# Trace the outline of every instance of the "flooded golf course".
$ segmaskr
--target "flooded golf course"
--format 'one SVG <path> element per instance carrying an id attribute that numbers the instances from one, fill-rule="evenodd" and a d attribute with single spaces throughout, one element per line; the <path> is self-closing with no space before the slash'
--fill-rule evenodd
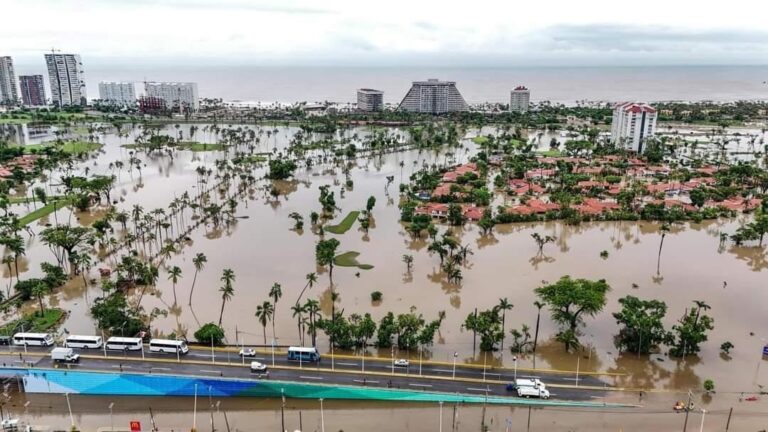
<path id="1" fill-rule="evenodd" d="M 515 306 L 506 313 L 506 329 L 536 326 L 535 288 L 564 276 L 606 280 L 611 287 L 606 308 L 581 328 L 583 349 L 569 354 L 553 338 L 557 328 L 546 308 L 542 310 L 538 353 L 517 356 L 517 367 L 609 372 L 606 382 L 624 387 L 682 391 L 701 388 L 704 380 L 713 379 L 719 393 L 753 392 L 768 381 L 768 369 L 761 355 L 768 338 L 768 256 L 764 248 L 720 242 L 721 233 L 732 233 L 751 216 L 673 225 L 660 248 L 659 222 L 590 222 L 574 225 L 558 222 L 500 224 L 487 236 L 472 222 L 460 227 L 439 226 L 440 232 L 450 229 L 471 252 L 460 283 L 447 283 L 437 256 L 428 253 L 426 239 L 413 239 L 400 220 L 398 185 L 423 165 L 465 163 L 477 151 L 470 137 L 479 132 L 470 130 L 459 147 L 433 151 L 408 150 L 373 156 L 359 155 L 346 175 L 318 150 L 312 167 L 300 166 L 289 181 L 264 180 L 265 165 L 252 173 L 260 180 L 237 200 L 234 222 L 216 226 L 209 221 L 191 232 L 175 253 L 163 259 L 156 288 L 148 290 L 141 303 L 145 310 L 168 311 L 151 321 L 154 333 L 190 337 L 203 324 L 218 321 L 222 302 L 220 290 L 222 269 L 232 269 L 235 275 L 233 300 L 225 305 L 222 322 L 227 343 L 251 346 L 270 344 L 273 338 L 271 325 L 264 331 L 254 312 L 276 282 L 282 286 L 283 296 L 274 308 L 275 342 L 280 346 L 301 344 L 297 322 L 290 309 L 305 286 L 307 273 L 317 272 L 318 280 L 303 296 L 319 300 L 323 315 L 331 315 L 331 296 L 328 274 L 315 261 L 316 236 L 308 221 L 310 212 L 320 210 L 318 187 L 328 185 L 336 194 L 337 215 L 330 223 L 338 223 L 348 212 L 363 209 L 369 196 L 377 198 L 369 232 L 362 232 L 357 222 L 346 234 L 324 234 L 340 241 L 339 252 L 358 251 L 357 262 L 374 266 L 369 269 L 335 266 L 333 274 L 338 310 L 358 314 L 370 313 L 377 323 L 387 312 L 421 314 L 429 321 L 446 312 L 434 345 L 421 352 L 424 359 L 452 361 L 456 352 L 460 361 L 511 367 L 515 363 L 509 350 L 485 354 L 473 346 L 473 333 L 461 329 L 468 314 L 494 306 L 504 297 Z M 118 209 L 130 213 L 136 204 L 146 211 L 167 206 L 186 191 L 191 195 L 201 187 L 199 167 L 214 168 L 216 160 L 227 157 L 226 152 L 177 150 L 148 153 L 122 146 L 133 142 L 140 131 L 126 127 L 120 137 L 113 131 L 95 136 L 104 147 L 87 160 L 75 164 L 69 172 L 116 175 L 112 196 Z M 618 352 L 612 341 L 619 328 L 611 314 L 621 309 L 616 299 L 627 295 L 665 301 L 669 307 L 664 323 L 669 328 L 697 299 L 708 303 L 715 327 L 699 354 L 676 360 L 663 352 L 646 356 Z M 99 334 L 89 312 L 91 304 L 103 293 L 99 285 L 76 276 L 45 302 L 70 312 L 60 328 L 74 334 Z M 55 260 L 52 252 L 36 236 L 27 240 L 25 256 L 19 260 L 20 278 L 40 277 L 40 263 Z M 270 153 L 284 149 L 300 129 L 290 126 L 261 126 L 255 153 Z M 37 233 L 55 220 L 87 225 L 104 215 L 106 208 L 83 213 L 64 208 L 29 225 Z M 367 348 L 367 356 L 419 358 L 420 353 Z M 198 252 L 206 255 L 207 263 L 197 274 L 191 307 L 187 304 L 195 271 L 193 259 Z M 88 278 L 98 278 L 98 268 L 114 268 L 115 256 L 101 256 Z M 531 236 L 534 232 L 557 238 L 540 253 Z M 408 408 L 408 418 L 437 415 L 435 408 Z M 163 133 L 190 136 L 189 125 L 167 125 Z M 167 268 L 177 266 L 183 271 L 175 288 L 169 278 Z M 289 214 L 301 213 L 308 222 L 298 231 Z M 12 211 L 23 215 L 34 209 L 35 204 L 15 204 Z M 216 135 L 197 131 L 196 141 L 216 143 Z M 329 351 L 328 339 L 321 332 L 317 342 L 321 351 Z M 3 290 L 16 270 L 3 267 Z M 728 356 L 720 352 L 720 345 L 729 340 L 735 347 Z M 358 127 L 342 134 L 365 136 L 370 130 Z M 412 269 L 407 270 L 402 255 L 413 255 Z M 134 157 L 140 160 L 141 170 L 127 168 Z M 120 224 L 112 223 L 117 238 L 125 235 Z M 371 292 L 382 292 L 382 301 L 371 302 Z M 31 301 L 22 310 L 34 310 L 38 303 Z M 57 171 L 47 187 L 56 187 Z M 497 421 L 504 423 L 505 414 L 499 411 Z M 114 167 L 117 160 L 125 162 L 122 169 Z"/>

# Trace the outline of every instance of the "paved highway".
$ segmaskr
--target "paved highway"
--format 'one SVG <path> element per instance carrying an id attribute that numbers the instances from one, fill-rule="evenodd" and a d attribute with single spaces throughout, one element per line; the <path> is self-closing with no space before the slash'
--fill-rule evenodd
<path id="1" fill-rule="evenodd" d="M 273 359 L 271 352 L 258 352 L 255 358 L 241 359 L 236 350 L 214 350 L 213 357 L 210 349 L 191 347 L 189 353 L 178 358 L 172 354 L 112 351 L 94 350 L 76 349 L 82 356 L 80 363 L 69 367 L 84 370 L 111 371 L 206 376 L 312 382 L 320 384 L 353 385 L 373 387 L 389 387 L 416 390 L 481 395 L 512 395 L 506 389 L 506 384 L 515 378 L 515 370 L 487 368 L 484 372 L 482 367 L 460 364 L 456 363 L 455 374 L 452 364 L 425 362 L 419 367 L 418 361 L 411 361 L 410 367 L 393 367 L 389 359 L 376 359 L 366 358 L 364 368 L 361 357 L 336 357 L 332 363 L 327 354 L 320 363 L 301 363 L 287 360 L 284 352 L 276 352 Z M 578 376 L 578 388 L 575 374 L 545 372 L 517 371 L 517 378 L 539 377 L 549 387 L 553 399 L 595 401 L 604 397 L 607 384 L 592 375 Z M 48 354 L 51 348 L 29 347 L 26 352 L 23 347 L 0 347 L 0 363 L 9 366 L 32 365 L 36 367 L 54 367 L 53 363 Z M 268 376 L 259 376 L 250 371 L 249 364 L 253 359 L 269 366 Z"/>

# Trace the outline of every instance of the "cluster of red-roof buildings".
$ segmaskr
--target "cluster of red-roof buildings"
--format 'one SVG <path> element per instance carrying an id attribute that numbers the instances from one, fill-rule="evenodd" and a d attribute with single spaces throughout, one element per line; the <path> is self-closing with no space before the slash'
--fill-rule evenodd
<path id="1" fill-rule="evenodd" d="M 12 177 L 14 171 L 17 166 L 24 171 L 28 172 L 34 169 L 34 165 L 37 158 L 37 155 L 21 155 L 23 156 L 18 156 L 8 161 L 4 164 L 0 166 L 0 178 L 7 178 Z"/>

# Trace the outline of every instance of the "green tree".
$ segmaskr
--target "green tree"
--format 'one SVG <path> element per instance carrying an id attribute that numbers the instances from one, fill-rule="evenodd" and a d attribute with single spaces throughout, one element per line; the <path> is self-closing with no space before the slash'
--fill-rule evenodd
<path id="1" fill-rule="evenodd" d="M 479 221 L 478 220 L 478 225 L 482 231 L 483 235 L 486 235 L 492 232 L 494 227 L 496 223 L 493 217 L 491 208 L 486 208 L 483 213 Z"/>
<path id="2" fill-rule="evenodd" d="M 49 291 L 48 286 L 44 282 L 40 281 L 33 286 L 32 290 L 32 294 L 38 299 L 39 303 L 39 314 L 41 317 L 44 316 L 44 311 L 45 313 L 43 302 L 43 298 Z"/>
<path id="3" fill-rule="evenodd" d="M 222 276 L 220 279 L 224 284 L 219 290 L 222 296 L 222 302 L 219 321 L 218 325 L 221 326 L 221 324 L 223 317 L 224 308 L 227 301 L 230 301 L 234 294 L 234 290 L 233 283 L 235 279 L 235 275 L 232 269 L 224 269 Z"/>
<path id="4" fill-rule="evenodd" d="M 502 334 L 505 334 L 506 330 L 505 323 L 506 311 L 510 310 L 515 306 L 509 302 L 507 298 L 500 298 L 498 306 L 499 310 L 501 310 L 502 314 Z M 502 335 L 501 345 L 501 349 L 504 350 L 504 338 Z"/>
<path id="5" fill-rule="evenodd" d="M 543 247 L 548 243 L 554 242 L 556 239 L 556 237 L 547 235 L 542 236 L 538 233 L 532 233 L 531 236 L 537 244 L 538 248 L 538 255 L 543 255 Z"/>
<path id="6" fill-rule="evenodd" d="M 702 301 L 695 301 L 696 306 L 686 311 L 685 313 L 672 328 L 674 339 L 670 354 L 676 357 L 684 357 L 690 354 L 694 354 L 700 351 L 699 345 L 708 340 L 707 332 L 714 329 L 714 320 L 709 316 L 701 313 L 711 308 Z"/>
<path id="7" fill-rule="evenodd" d="M 468 330 L 475 332 L 481 336 L 480 350 L 484 351 L 492 351 L 496 350 L 496 345 L 503 340 L 504 335 L 500 318 L 498 305 L 488 310 L 482 311 L 476 314 L 474 312 L 469 314 L 465 320 L 463 327 Z"/>
<path id="8" fill-rule="evenodd" d="M 555 283 L 536 288 L 535 292 L 541 301 L 548 305 L 554 321 L 561 325 L 559 336 L 564 344 L 567 351 L 578 346 L 577 327 L 584 324 L 583 316 L 593 316 L 602 311 L 606 303 L 606 295 L 611 289 L 604 279 L 593 281 L 585 279 L 573 279 L 569 276 L 564 276 Z"/>
<path id="9" fill-rule="evenodd" d="M 446 220 L 447 220 L 450 225 L 459 226 L 463 225 L 466 219 L 463 214 L 461 206 L 455 203 L 451 203 L 449 206 Z"/>
<path id="10" fill-rule="evenodd" d="M 667 310 L 667 305 L 663 301 L 655 300 L 642 300 L 633 296 L 626 296 L 618 300 L 622 307 L 621 311 L 612 314 L 620 328 L 619 333 L 614 337 L 614 345 L 621 351 L 633 352 L 639 354 L 646 354 L 661 344 L 671 343 L 672 335 L 664 329 L 663 320 Z"/>
<path id="11" fill-rule="evenodd" d="M 367 200 L 366 205 L 366 210 L 369 214 L 372 211 L 376 203 L 376 199 L 374 196 L 370 196 Z"/>
<path id="12" fill-rule="evenodd" d="M 198 273 L 202 270 L 207 262 L 207 258 L 205 254 L 201 253 L 197 253 L 195 257 L 192 260 L 193 264 L 195 268 L 195 271 L 189 297 L 189 306 L 191 306 L 194 289 Z"/>
<path id="13" fill-rule="evenodd" d="M 199 342 L 206 345 L 210 345 L 212 343 L 215 345 L 219 345 L 223 342 L 224 336 L 224 330 L 219 326 L 213 323 L 206 323 L 195 332 L 194 335 L 195 339 Z"/>

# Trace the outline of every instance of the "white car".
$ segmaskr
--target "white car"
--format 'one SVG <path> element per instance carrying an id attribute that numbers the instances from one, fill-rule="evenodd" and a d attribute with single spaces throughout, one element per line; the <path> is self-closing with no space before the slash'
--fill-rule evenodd
<path id="1" fill-rule="evenodd" d="M 399 367 L 408 367 L 409 365 L 409 361 L 406 359 L 398 359 L 393 362 L 394 366 Z"/>
<path id="2" fill-rule="evenodd" d="M 252 348 L 244 348 L 239 351 L 239 356 L 244 357 L 255 357 L 256 355 L 256 351 Z"/>
<path id="3" fill-rule="evenodd" d="M 267 370 L 267 366 L 264 364 L 256 361 L 252 361 L 254 362 L 251 362 L 250 367 L 251 372 L 264 372 Z"/>

